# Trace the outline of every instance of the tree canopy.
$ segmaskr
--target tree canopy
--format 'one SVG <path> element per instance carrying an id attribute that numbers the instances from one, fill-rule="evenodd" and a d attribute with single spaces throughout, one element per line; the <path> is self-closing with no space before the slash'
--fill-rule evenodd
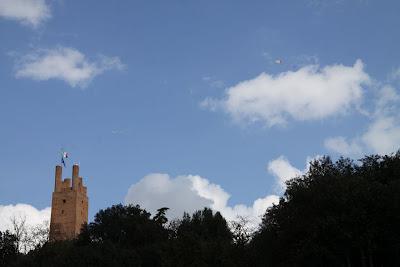
<path id="1" fill-rule="evenodd" d="M 252 244 L 255 260 L 258 265 L 283 266 L 400 266 L 400 153 L 393 156 L 369 156 L 362 159 L 358 165 L 351 160 L 342 158 L 333 163 L 329 157 L 324 157 L 311 163 L 309 171 L 304 175 L 291 180 L 287 184 L 287 189 L 279 204 L 272 207 L 265 214 L 260 228 L 255 235 Z"/>

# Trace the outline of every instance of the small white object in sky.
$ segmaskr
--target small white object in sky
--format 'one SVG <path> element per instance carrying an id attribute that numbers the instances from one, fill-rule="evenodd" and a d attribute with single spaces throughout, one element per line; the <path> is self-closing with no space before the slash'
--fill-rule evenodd
<path id="1" fill-rule="evenodd" d="M 284 62 L 280 59 L 276 59 L 275 62 L 275 64 L 281 64 Z"/>

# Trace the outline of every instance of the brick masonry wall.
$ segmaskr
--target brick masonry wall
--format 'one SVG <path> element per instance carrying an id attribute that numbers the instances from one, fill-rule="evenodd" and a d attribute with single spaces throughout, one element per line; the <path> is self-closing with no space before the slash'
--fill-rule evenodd
<path id="1" fill-rule="evenodd" d="M 71 239 L 75 238 L 80 232 L 83 224 L 88 222 L 88 198 L 86 193 L 87 189 L 83 185 L 82 178 L 78 177 L 79 167 L 74 165 L 73 177 L 71 186 L 71 179 L 66 179 L 61 182 L 61 175 L 60 170 L 61 166 L 56 166 L 55 189 L 52 195 L 52 204 L 50 228 L 50 235 L 49 239 L 53 241 Z"/>

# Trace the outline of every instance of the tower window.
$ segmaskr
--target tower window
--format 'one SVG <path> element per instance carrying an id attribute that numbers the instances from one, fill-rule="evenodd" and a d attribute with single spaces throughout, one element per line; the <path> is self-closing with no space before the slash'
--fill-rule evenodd
<path id="1" fill-rule="evenodd" d="M 66 203 L 66 199 L 63 199 L 63 203 Z"/>
<path id="2" fill-rule="evenodd" d="M 64 210 L 62 210 L 61 213 L 64 214 Z"/>

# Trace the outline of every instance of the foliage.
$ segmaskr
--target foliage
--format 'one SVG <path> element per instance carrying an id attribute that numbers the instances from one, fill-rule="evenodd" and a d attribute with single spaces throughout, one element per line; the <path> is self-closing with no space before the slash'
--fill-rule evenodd
<path id="1" fill-rule="evenodd" d="M 1 232 L 0 230 L 0 266 L 7 266 L 15 260 L 18 256 L 17 237 L 9 232 L 10 231 Z"/>
<path id="2" fill-rule="evenodd" d="M 334 164 L 328 156 L 313 162 L 307 174 L 287 182 L 287 189 L 279 204 L 272 207 L 265 214 L 261 225 L 252 242 L 252 248 L 254 255 L 254 265 L 263 266 L 267 263 L 271 266 L 400 266 L 400 152 L 392 156 L 369 156 L 360 160 L 361 164 L 357 165 L 352 160 L 341 158 Z"/>
<path id="3" fill-rule="evenodd" d="M 205 208 L 201 211 L 197 211 L 191 217 L 187 212 L 179 222 L 175 230 L 174 238 L 170 240 L 168 252 L 168 266 L 235 266 L 230 261 L 229 253 L 232 243 L 232 235 L 226 221 L 219 212 L 214 214 L 210 208 Z"/>

